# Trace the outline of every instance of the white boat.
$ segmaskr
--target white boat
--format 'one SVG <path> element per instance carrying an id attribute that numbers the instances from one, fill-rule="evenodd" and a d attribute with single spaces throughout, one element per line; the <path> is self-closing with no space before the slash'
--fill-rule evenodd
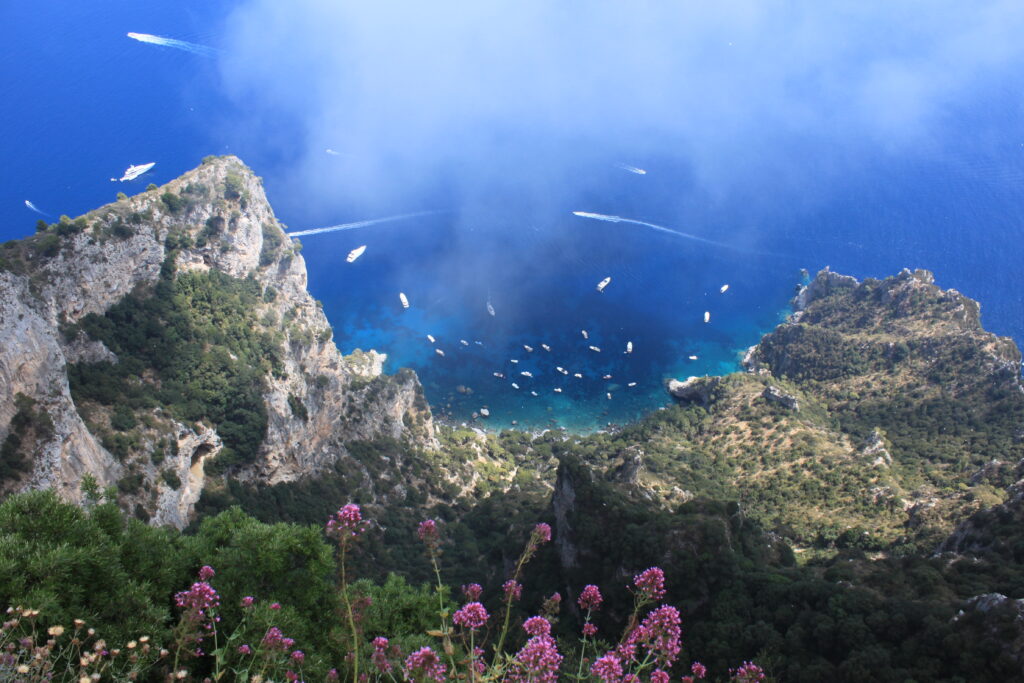
<path id="1" fill-rule="evenodd" d="M 597 285 L 596 289 L 599 293 L 603 291 L 611 281 L 611 277 L 609 276 L 601 280 Z"/>
<path id="2" fill-rule="evenodd" d="M 481 341 L 474 340 L 474 342 L 472 342 L 476 345 L 481 346 L 483 345 Z"/>
<path id="3" fill-rule="evenodd" d="M 605 374 L 602 379 L 607 380 L 608 380 L 612 379 L 612 375 L 610 374 Z"/>
<path id="4" fill-rule="evenodd" d="M 587 331 L 588 330 L 583 329 L 585 330 L 581 330 L 581 333 L 583 337 L 585 340 L 589 339 L 589 335 Z"/>
<path id="5" fill-rule="evenodd" d="M 492 317 L 496 315 L 495 310 L 490 300 L 489 299 L 486 303 L 486 307 L 487 311 Z"/>
<path id="6" fill-rule="evenodd" d="M 510 363 L 514 364 L 518 364 L 519 361 L 516 359 L 512 359 L 511 358 Z"/>
<path id="7" fill-rule="evenodd" d="M 426 337 L 430 343 L 434 343 L 436 342 L 436 338 L 429 334 L 427 334 Z"/>
<path id="8" fill-rule="evenodd" d="M 629 387 L 635 387 L 637 384 L 637 382 L 631 382 L 626 385 Z"/>
<path id="9" fill-rule="evenodd" d="M 554 392 L 557 393 L 562 393 L 562 389 L 557 387 L 555 389 L 554 387 Z"/>
<path id="10" fill-rule="evenodd" d="M 461 344 L 468 347 L 469 345 L 468 341 L 464 340 L 465 339 L 460 339 L 460 344 Z"/>
<path id="11" fill-rule="evenodd" d="M 612 399 L 612 395 L 609 391 L 606 395 L 608 400 L 610 400 Z"/>
<path id="12" fill-rule="evenodd" d="M 626 352 L 627 354 L 631 354 L 633 350 L 633 343 L 630 341 L 628 341 L 626 347 Z"/>
<path id="13" fill-rule="evenodd" d="M 443 357 L 445 356 L 444 352 L 440 349 L 435 349 L 435 353 L 440 356 Z"/>
<path id="14" fill-rule="evenodd" d="M 409 309 L 409 302 L 406 296 L 402 291 L 399 294 L 400 301 L 403 309 Z"/>
<path id="15" fill-rule="evenodd" d="M 529 371 L 521 371 L 521 375 L 526 377 L 531 378 L 533 377 L 532 373 Z"/>
<path id="16" fill-rule="evenodd" d="M 551 347 L 545 343 L 542 343 L 541 346 L 545 351 L 549 352 L 551 351 Z"/>
<path id="17" fill-rule="evenodd" d="M 583 375 L 580 373 L 574 373 L 574 375 L 572 375 L 576 378 L 581 379 L 583 378 Z"/>
<path id="18" fill-rule="evenodd" d="M 723 284 L 720 289 L 720 293 L 725 293 L 729 288 L 729 284 Z"/>
<path id="19" fill-rule="evenodd" d="M 710 319 L 710 312 L 705 310 L 704 315 L 704 321 L 705 323 L 709 323 Z"/>
<path id="20" fill-rule="evenodd" d="M 489 413 L 490 414 L 488 409 L 484 407 L 481 407 L 479 411 L 480 415 L 484 417 L 489 417 Z"/>
<path id="21" fill-rule="evenodd" d="M 535 397 L 539 395 L 538 394 L 536 391 L 530 391 L 531 395 Z"/>
<path id="22" fill-rule="evenodd" d="M 505 375 L 502 373 L 498 372 L 494 372 L 493 374 L 496 378 L 503 379 L 505 378 Z"/>
<path id="23" fill-rule="evenodd" d="M 511 385 L 514 389 L 518 389 L 520 388 L 518 384 L 514 382 L 512 382 Z"/>
<path id="24" fill-rule="evenodd" d="M 564 375 L 568 375 L 570 371 L 562 369 L 561 372 Z"/>
<path id="25" fill-rule="evenodd" d="M 563 373 L 566 371 L 560 366 L 556 366 L 556 370 L 561 373 Z"/>
<path id="26" fill-rule="evenodd" d="M 698 360 L 698 356 L 696 355 L 690 355 L 689 358 L 689 360 L 693 361 Z"/>
<path id="27" fill-rule="evenodd" d="M 135 165 L 130 165 L 123 175 L 120 179 L 111 178 L 111 182 L 124 182 L 134 180 L 151 169 L 155 166 L 155 162 L 145 163 L 147 164 Z"/>
<path id="28" fill-rule="evenodd" d="M 589 349 L 595 352 L 599 352 L 602 350 L 598 347 L 590 344 Z"/>
<path id="29" fill-rule="evenodd" d="M 364 253 L 366 249 L 366 245 L 362 245 L 349 252 L 349 253 L 346 259 L 347 263 L 353 263 L 357 259 Z"/>
<path id="30" fill-rule="evenodd" d="M 524 343 L 523 348 L 528 352 L 533 352 L 534 350 L 534 348 L 528 345 L 525 345 Z"/>

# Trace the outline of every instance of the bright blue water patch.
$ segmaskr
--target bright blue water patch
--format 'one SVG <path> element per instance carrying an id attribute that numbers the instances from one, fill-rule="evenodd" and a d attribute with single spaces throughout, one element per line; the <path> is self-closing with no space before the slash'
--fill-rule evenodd
<path id="1" fill-rule="evenodd" d="M 304 253 L 310 273 L 310 287 L 335 327 L 335 342 L 343 352 L 371 348 L 388 353 L 387 371 L 406 366 L 417 371 L 437 415 L 458 423 L 487 407 L 490 417 L 477 423 L 493 428 L 517 425 L 529 428 L 564 427 L 578 432 L 630 421 L 668 402 L 663 383 L 666 378 L 732 372 L 743 352 L 777 322 L 799 276 L 795 268 L 730 250 L 713 251 L 697 243 L 564 216 L 561 221 L 579 228 L 576 242 L 566 239 L 565 229 L 530 228 L 497 236 L 491 231 L 470 238 L 453 227 L 460 217 L 448 215 L 371 229 L 309 236 Z M 368 249 L 354 265 L 343 262 L 348 251 L 365 243 Z M 596 284 L 607 275 L 613 280 L 601 294 Z M 406 293 L 411 308 L 402 309 L 398 292 Z M 704 311 L 711 312 L 711 323 L 703 323 Z M 497 315 L 487 312 L 488 297 Z M 459 254 L 450 252 L 457 237 Z"/>

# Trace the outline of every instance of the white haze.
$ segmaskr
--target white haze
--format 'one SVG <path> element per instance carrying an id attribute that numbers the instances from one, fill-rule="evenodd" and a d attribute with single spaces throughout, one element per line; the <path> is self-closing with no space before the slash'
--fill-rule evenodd
<path id="1" fill-rule="evenodd" d="M 649 169 L 643 183 L 656 176 L 648 160 L 671 157 L 685 169 L 689 183 L 711 201 L 760 201 L 841 191 L 838 181 L 878 155 L 941 155 L 952 136 L 947 112 L 1020 72 L 1024 62 L 1024 4 L 1018 0 L 943 0 L 798 2 L 650 0 L 594 1 L 546 0 L 436 1 L 247 0 L 230 16 L 221 69 L 226 86 L 242 110 L 259 113 L 231 126 L 238 148 L 248 138 L 272 142 L 286 169 L 276 180 L 280 193 L 328 220 L 380 213 L 457 207 L 483 212 L 504 192 L 540 211 L 553 200 L 551 191 L 586 193 L 586 170 L 616 165 Z M 1020 93 L 1004 93 L 1020 107 Z"/>

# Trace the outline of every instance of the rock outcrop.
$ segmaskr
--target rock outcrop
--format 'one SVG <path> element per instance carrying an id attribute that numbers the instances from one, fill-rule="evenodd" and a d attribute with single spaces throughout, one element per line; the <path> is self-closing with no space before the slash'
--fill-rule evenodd
<path id="1" fill-rule="evenodd" d="M 386 436 L 430 447 L 435 444 L 431 416 L 414 373 L 382 376 L 383 355 L 372 351 L 343 357 L 331 339 L 330 327 L 321 309 L 306 290 L 307 276 L 298 245 L 285 235 L 264 195 L 261 181 L 235 157 L 206 159 L 201 166 L 164 186 L 111 204 L 5 249 L 0 260 L 0 441 L 7 436 L 18 393 L 36 400 L 53 422 L 53 435 L 43 443 L 21 444 L 32 459 L 31 472 L 0 483 L 4 491 L 53 487 L 69 500 L 79 501 L 82 476 L 93 475 L 101 487 L 117 486 L 130 471 L 135 480 L 125 502 L 155 522 L 184 526 L 204 484 L 201 463 L 219 452 L 219 436 L 207 426 L 178 425 L 166 434 L 145 434 L 142 441 L 174 440 L 170 461 L 160 463 L 118 461 L 81 418 L 69 389 L 67 363 L 118 360 L 109 348 L 79 332 L 66 334 L 89 313 L 102 314 L 128 295 L 153 289 L 172 254 L 178 272 L 217 271 L 238 279 L 251 278 L 265 295 L 257 313 L 283 337 L 280 370 L 265 377 L 266 434 L 255 461 L 231 473 L 239 479 L 270 484 L 305 477 L 330 466 L 345 453 L 345 442 Z M 166 420 L 159 407 L 153 416 Z"/>
<path id="2" fill-rule="evenodd" d="M 683 403 L 692 403 L 706 407 L 712 403 L 714 391 L 717 387 L 721 378 L 717 377 L 690 377 L 683 381 L 672 379 L 667 380 L 665 386 L 669 394 L 674 398 Z"/>

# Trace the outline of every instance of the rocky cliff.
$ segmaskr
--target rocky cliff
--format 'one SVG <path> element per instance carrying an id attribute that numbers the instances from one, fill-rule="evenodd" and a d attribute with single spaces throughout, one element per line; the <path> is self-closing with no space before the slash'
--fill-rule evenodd
<path id="1" fill-rule="evenodd" d="M 53 487 L 70 500 L 80 500 L 82 478 L 90 474 L 101 488 L 120 485 L 122 502 L 154 522 L 185 526 L 204 485 L 204 463 L 216 460 L 225 441 L 214 419 L 185 418 L 159 401 L 138 402 L 133 414 L 114 427 L 115 410 L 91 398 L 74 400 L 68 368 L 93 379 L 105 369 L 122 374 L 124 383 L 165 390 L 168 377 L 136 363 L 128 371 L 95 330 L 102 329 L 102 317 L 128 298 L 143 302 L 163 291 L 187 316 L 201 304 L 216 327 L 219 290 L 213 289 L 213 301 L 181 303 L 181 292 L 160 288 L 160 283 L 191 275 L 223 274 L 227 279 L 214 282 L 250 293 L 245 313 L 260 323 L 252 326 L 273 349 L 274 368 L 252 373 L 258 383 L 264 429 L 255 458 L 229 464 L 233 478 L 258 484 L 290 481 L 322 471 L 348 455 L 346 442 L 387 437 L 431 448 L 435 443 L 430 412 L 414 373 L 381 376 L 381 356 L 372 351 L 344 358 L 331 340 L 330 325 L 306 289 L 306 272 L 299 245 L 285 235 L 265 196 L 260 179 L 234 157 L 208 158 L 201 166 L 166 185 L 103 207 L 73 221 L 65 218 L 30 238 L 6 244 L 0 251 L 0 438 L 11 466 L 1 484 L 3 491 Z M 22 424 L 32 415 L 52 422 L 52 429 L 23 429 L 17 435 L 11 425 L 20 412 Z M 228 339 L 225 363 L 241 362 Z M 238 337 L 253 330 L 230 331 Z"/>

